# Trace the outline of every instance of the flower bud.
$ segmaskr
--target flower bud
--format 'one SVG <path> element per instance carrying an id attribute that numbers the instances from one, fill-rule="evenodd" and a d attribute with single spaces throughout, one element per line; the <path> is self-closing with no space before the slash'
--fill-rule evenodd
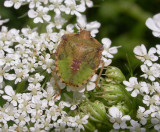
<path id="1" fill-rule="evenodd" d="M 94 101 L 96 102 L 88 102 L 82 105 L 84 106 L 81 106 L 81 110 L 86 113 L 89 113 L 90 115 L 90 119 L 93 121 L 98 122 L 102 122 L 106 121 L 107 117 L 106 115 L 106 111 L 105 107 L 103 103 L 99 101 Z"/>
<path id="2" fill-rule="evenodd" d="M 88 123 L 83 125 L 85 128 L 86 129 L 90 131 L 94 131 L 96 129 L 94 124 L 92 123 L 90 122 L 92 121 L 88 121 Z"/>
<path id="3" fill-rule="evenodd" d="M 105 73 L 106 77 L 107 75 L 106 80 L 108 82 L 113 82 L 114 81 L 116 83 L 120 83 L 124 81 L 125 79 L 125 77 L 119 68 L 111 66 L 110 66 L 108 67 L 107 68 L 107 69 Z"/>
<path id="4" fill-rule="evenodd" d="M 122 86 L 120 84 L 116 84 L 110 83 L 109 84 L 105 84 L 101 85 L 101 90 L 95 94 L 98 96 L 96 97 L 100 97 L 104 99 L 105 101 L 106 99 L 106 104 L 110 106 L 113 105 L 118 104 L 116 103 L 120 102 L 124 100 L 124 94 L 122 90 L 121 89 Z"/>

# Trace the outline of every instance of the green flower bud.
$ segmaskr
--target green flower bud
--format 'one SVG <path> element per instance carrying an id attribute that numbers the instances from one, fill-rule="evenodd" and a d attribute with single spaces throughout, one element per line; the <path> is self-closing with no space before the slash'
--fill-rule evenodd
<path id="1" fill-rule="evenodd" d="M 110 66 L 108 67 L 107 68 L 107 69 L 105 73 L 106 77 L 107 75 L 106 81 L 109 82 L 113 82 L 114 81 L 116 83 L 120 83 L 124 81 L 125 79 L 125 77 L 119 68 L 111 66 Z"/>
<path id="2" fill-rule="evenodd" d="M 85 103 L 82 107 L 81 105 L 81 110 L 85 113 L 89 113 L 90 115 L 90 119 L 93 121 L 98 122 L 102 122 L 106 121 L 107 117 L 106 115 L 106 111 L 105 107 L 103 103 L 98 101 L 94 101 L 96 102 L 89 102 Z"/>
<path id="3" fill-rule="evenodd" d="M 122 90 L 121 89 L 121 85 L 119 84 L 115 84 L 112 83 L 108 84 L 103 84 L 101 85 L 101 89 L 100 91 L 96 93 L 97 97 L 100 97 L 104 99 L 105 101 L 106 99 L 106 104 L 110 106 L 113 105 L 118 104 L 116 103 L 120 102 L 124 100 L 124 94 Z"/>
<path id="4" fill-rule="evenodd" d="M 96 129 L 94 124 L 92 123 L 90 122 L 92 121 L 88 121 L 88 123 L 83 125 L 85 128 L 86 130 L 87 128 L 87 130 L 92 132 Z"/>

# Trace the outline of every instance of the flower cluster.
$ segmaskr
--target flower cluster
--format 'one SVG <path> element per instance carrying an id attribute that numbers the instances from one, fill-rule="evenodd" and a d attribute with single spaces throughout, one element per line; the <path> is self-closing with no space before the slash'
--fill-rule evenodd
<path id="1" fill-rule="evenodd" d="M 77 110 L 80 103 L 86 98 L 85 91 L 90 91 L 96 88 L 95 82 L 97 78 L 96 74 L 91 78 L 87 84 L 79 88 L 66 85 L 65 83 L 62 83 L 56 74 L 52 72 L 56 66 L 54 53 L 56 52 L 57 48 L 61 41 L 61 37 L 65 34 L 69 34 L 77 32 L 77 23 L 83 29 L 91 31 L 91 36 L 94 37 L 98 33 L 98 29 L 100 26 L 100 22 L 94 21 L 87 24 L 86 16 L 81 14 L 86 10 L 86 7 L 92 7 L 94 3 L 90 0 L 35 0 L 4 0 L 4 7 L 13 7 L 18 10 L 22 6 L 28 4 L 29 8 L 28 14 L 29 18 L 32 18 L 34 23 L 44 24 L 45 30 L 42 34 L 36 26 L 33 30 L 29 27 L 23 28 L 19 30 L 13 28 L 9 29 L 5 26 L 1 26 L 0 37 L 0 90 L 1 100 L 3 103 L 0 107 L 0 131 L 50 131 L 63 131 L 67 132 L 84 130 L 84 125 L 88 124 L 89 113 L 83 114 Z M 117 53 L 117 47 L 111 47 L 111 42 L 107 37 L 101 40 L 104 47 L 102 60 L 105 62 L 105 66 L 108 66 L 112 62 L 113 54 Z M 76 23 L 68 24 L 69 17 L 71 17 L 76 15 Z M 62 95 L 57 96 L 58 94 L 57 82 L 62 90 Z M 8 21 L 8 19 L 4 20 L 0 20 L 0 25 Z M 68 14 L 68 18 L 63 16 Z M 51 75 L 54 74 L 55 78 Z M 75 112 L 71 111 L 75 110 Z"/>
<path id="2" fill-rule="evenodd" d="M 43 0 L 45 1 L 39 0 L 35 1 L 35 0 L 7 0 L 4 2 L 4 6 L 6 7 L 10 7 L 14 6 L 15 9 L 19 9 L 22 6 L 27 4 L 29 5 L 29 9 L 28 14 L 29 17 L 34 19 L 34 23 L 42 23 L 46 22 L 48 23 L 52 21 L 54 18 L 55 24 L 61 23 L 65 23 L 66 22 L 63 18 L 62 20 L 62 15 L 72 15 L 81 16 L 81 12 L 82 14 L 86 9 L 86 7 L 91 7 L 93 6 L 93 2 L 90 0 L 77 0 L 79 1 L 71 0 Z M 50 13 L 53 12 L 55 15 L 52 16 L 48 14 Z"/>
<path id="3" fill-rule="evenodd" d="M 137 45 L 134 49 L 134 52 L 137 58 L 143 62 L 142 66 L 141 64 L 141 69 L 143 73 L 141 76 L 145 81 L 138 81 L 138 78 L 136 77 L 132 77 L 128 80 L 130 81 L 125 81 L 123 82 L 126 87 L 126 90 L 130 92 L 132 97 L 137 97 L 141 95 L 143 99 L 142 101 L 143 105 L 138 108 L 136 118 L 139 120 L 137 121 L 136 122 L 137 126 L 142 127 L 141 129 L 143 128 L 141 131 L 149 130 L 149 127 L 147 128 L 146 126 L 150 126 L 150 127 L 154 127 L 155 130 L 160 131 L 160 126 L 159 124 L 160 120 L 159 116 L 160 110 L 160 95 L 159 97 L 160 89 L 160 84 L 159 80 L 160 76 L 160 65 L 159 63 L 155 63 L 158 61 L 160 53 L 160 45 L 158 44 L 157 43 L 156 48 L 152 47 L 147 51 L 147 50 L 143 43 L 142 45 L 138 46 Z M 160 15 L 158 14 L 152 18 L 148 18 L 146 22 L 146 24 L 152 31 L 153 29 L 153 35 L 157 37 L 159 37 L 159 27 Z M 143 127 L 145 127 L 145 130 L 144 128 Z"/>

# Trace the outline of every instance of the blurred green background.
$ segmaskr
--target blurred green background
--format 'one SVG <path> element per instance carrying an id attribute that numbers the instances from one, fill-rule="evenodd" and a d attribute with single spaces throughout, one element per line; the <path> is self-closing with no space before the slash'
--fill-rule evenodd
<path id="1" fill-rule="evenodd" d="M 151 30 L 150 30 L 145 26 L 145 22 L 148 17 L 152 17 L 155 14 L 160 12 L 160 7 L 159 9 L 160 1 L 160 0 L 93 0 L 94 4 L 94 8 L 89 8 L 86 12 L 88 21 L 98 21 L 102 24 L 101 25 L 100 31 L 96 38 L 97 40 L 101 41 L 102 38 L 107 37 L 111 39 L 113 43 L 112 42 L 112 46 L 117 46 L 121 45 L 122 46 L 119 50 L 118 54 L 116 54 L 114 59 L 112 65 L 119 67 L 123 72 L 124 73 L 129 76 L 136 73 L 139 73 L 140 70 L 139 65 L 142 63 L 134 57 L 133 51 L 134 47 L 141 44 L 145 44 L 147 48 L 154 46 L 159 43 L 159 39 L 154 37 Z M 18 10 L 16 10 L 13 8 L 5 8 L 3 5 L 4 0 L 0 0 L 0 14 L 4 20 L 4 18 L 10 18 L 9 22 L 4 25 L 8 26 L 10 28 L 15 28 L 20 29 L 25 26 L 27 26 L 29 21 L 27 14 L 25 17 L 19 18 L 20 17 L 26 13 L 28 9 L 28 6 L 26 5 L 22 7 Z"/>

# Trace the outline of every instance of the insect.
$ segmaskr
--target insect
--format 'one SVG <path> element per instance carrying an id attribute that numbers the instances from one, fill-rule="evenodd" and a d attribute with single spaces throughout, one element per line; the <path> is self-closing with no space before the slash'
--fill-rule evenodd
<path id="1" fill-rule="evenodd" d="M 55 83 L 59 90 L 59 95 L 61 94 L 61 90 L 59 85 L 58 84 L 54 73 L 56 72 L 60 80 L 68 85 L 76 87 L 79 87 L 87 83 L 95 73 L 102 62 L 102 66 L 98 77 L 97 78 L 96 83 L 96 87 L 101 74 L 104 67 L 104 63 L 101 59 L 102 55 L 103 47 L 95 38 L 91 37 L 90 32 L 86 30 L 82 30 L 80 27 L 80 33 L 66 34 L 62 36 L 61 41 L 57 48 L 55 55 L 56 55 L 56 59 L 55 64 L 56 66 L 52 73 L 55 81 Z"/>

